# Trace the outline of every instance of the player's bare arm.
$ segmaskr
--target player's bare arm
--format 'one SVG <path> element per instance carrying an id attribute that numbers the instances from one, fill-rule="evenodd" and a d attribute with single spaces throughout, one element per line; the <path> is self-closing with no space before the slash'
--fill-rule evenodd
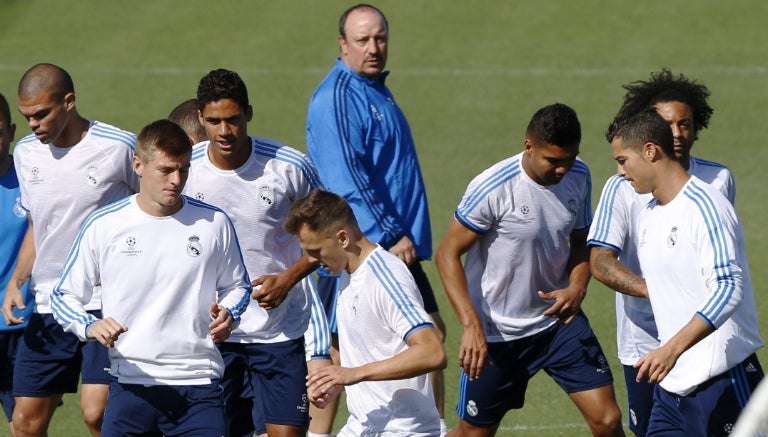
<path id="1" fill-rule="evenodd" d="M 569 272 L 569 283 L 567 288 L 548 292 L 539 291 L 539 296 L 546 300 L 554 300 L 553 304 L 543 315 L 557 317 L 561 323 L 567 324 L 571 322 L 578 312 L 581 304 L 586 296 L 588 282 L 590 278 L 589 261 L 589 251 L 586 245 L 587 231 L 583 232 L 575 232 L 571 233 L 570 245 L 571 249 L 567 268 Z"/>
<path id="2" fill-rule="evenodd" d="M 26 309 L 21 291 L 21 287 L 29 280 L 36 256 L 36 252 L 34 242 L 34 236 L 31 216 L 27 215 L 29 226 L 28 227 L 18 253 L 16 265 L 6 287 L 6 291 L 1 310 L 6 323 L 8 326 L 24 323 L 24 318 L 14 316 L 13 309 L 18 308 L 22 310 Z"/>
<path id="3" fill-rule="evenodd" d="M 632 296 L 637 297 L 648 298 L 647 288 L 645 280 L 640 276 L 635 274 L 624 265 L 619 259 L 619 254 L 608 247 L 593 246 L 590 252 L 590 269 L 592 276 L 605 285 L 613 290 Z"/>
<path id="4" fill-rule="evenodd" d="M 463 328 L 461 343 L 458 359 L 459 365 L 467 376 L 472 380 L 480 377 L 487 358 L 487 342 L 480 317 L 477 313 L 470 299 L 468 289 L 465 271 L 460 257 L 480 238 L 478 234 L 467 228 L 454 218 L 451 222 L 448 229 L 435 254 L 435 261 L 445 290 L 453 308 Z"/>
<path id="5" fill-rule="evenodd" d="M 127 332 L 128 327 L 122 325 L 110 317 L 104 319 L 98 320 L 91 324 L 86 333 L 87 338 L 97 340 L 103 345 L 108 348 L 114 347 L 114 344 L 122 333 Z"/>
<path id="6" fill-rule="evenodd" d="M 259 302 L 259 306 L 268 310 L 272 309 L 280 305 L 284 301 L 288 294 L 298 282 L 311 273 L 319 267 L 319 262 L 310 260 L 306 252 L 299 260 L 284 271 L 277 275 L 263 275 L 252 281 L 254 288 L 251 297 Z"/>
<path id="7" fill-rule="evenodd" d="M 686 351 L 713 332 L 713 328 L 697 315 L 694 315 L 692 319 L 666 343 L 643 357 L 633 366 L 638 369 L 637 380 L 638 382 L 647 377 L 649 383 L 658 383 L 662 381 L 672 369 L 675 365 L 679 357 Z"/>

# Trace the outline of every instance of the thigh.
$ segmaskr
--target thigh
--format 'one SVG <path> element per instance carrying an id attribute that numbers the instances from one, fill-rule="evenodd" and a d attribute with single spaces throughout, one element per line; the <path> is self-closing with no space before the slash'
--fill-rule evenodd
<path id="1" fill-rule="evenodd" d="M 460 376 L 459 389 L 459 397 L 456 410 L 459 418 L 473 426 L 485 428 L 496 426 L 508 410 L 522 408 L 530 375 L 526 369 L 525 363 L 518 358 L 515 341 L 502 343 L 488 343 L 488 363 L 483 369 L 481 376 L 471 381 L 463 371 Z"/>
<path id="2" fill-rule="evenodd" d="M 658 385 L 654 385 L 654 401 L 652 409 L 647 432 L 647 436 L 664 437 L 682 437 L 695 434 L 686 434 L 685 420 L 684 420 L 680 406 L 681 397 L 672 393 L 668 392 Z"/>
<path id="3" fill-rule="evenodd" d="M 642 437 L 646 435 L 653 402 L 654 384 L 650 384 L 645 381 L 637 382 L 636 378 L 639 370 L 632 366 L 624 365 L 623 370 L 624 378 L 627 391 L 629 429 L 637 436 Z"/>
<path id="4" fill-rule="evenodd" d="M 554 379 L 563 390 L 570 394 L 594 389 L 612 384 L 613 380 L 609 364 L 595 335 L 592 330 L 584 313 L 580 312 L 569 325 L 557 324 L 553 326 L 554 332 L 545 351 L 529 370 L 532 374 L 542 368 Z"/>
<path id="5" fill-rule="evenodd" d="M 31 397 L 45 397 L 53 394 L 70 393 L 76 393 L 81 362 L 80 341 L 75 335 L 65 332 L 55 320 L 51 314 L 43 314 L 33 313 L 18 346 L 13 378 L 13 392 L 14 396 Z"/>
<path id="6" fill-rule="evenodd" d="M 228 436 L 225 409 L 221 387 L 217 382 L 212 384 L 172 387 L 175 397 L 173 405 L 168 406 L 172 414 L 161 414 L 158 421 L 159 427 L 165 436 L 171 437 L 175 436 L 194 437 Z M 156 389 L 161 387 L 152 387 Z"/>
<path id="7" fill-rule="evenodd" d="M 23 333 L 23 329 L 16 329 L 18 330 L 0 331 L 0 403 L 9 422 L 12 420 L 12 415 L 15 403 L 12 393 L 13 369 L 15 361 L 17 347 Z"/>
<path id="8" fill-rule="evenodd" d="M 306 394 L 306 380 L 307 370 L 304 352 L 303 338 L 294 340 L 276 343 L 249 345 L 248 364 L 249 372 L 255 397 L 254 403 L 262 406 L 264 419 L 267 424 L 302 426 L 307 426 L 309 421 L 309 406 Z"/>
<path id="9" fill-rule="evenodd" d="M 123 384 L 113 381 L 110 385 L 101 433 L 101 437 L 134 436 L 160 437 L 162 434 L 158 427 L 158 406 L 149 401 L 153 395 L 147 386 L 131 384 Z"/>
<path id="10" fill-rule="evenodd" d="M 229 343 L 225 342 L 218 345 L 225 367 L 224 374 L 220 382 L 225 404 L 226 418 L 231 436 L 251 435 L 254 431 L 254 425 L 261 422 L 261 427 L 256 426 L 256 431 L 265 430 L 262 417 L 257 423 L 252 417 L 252 410 L 254 410 L 253 397 L 246 371 L 245 345 L 238 343 Z"/>

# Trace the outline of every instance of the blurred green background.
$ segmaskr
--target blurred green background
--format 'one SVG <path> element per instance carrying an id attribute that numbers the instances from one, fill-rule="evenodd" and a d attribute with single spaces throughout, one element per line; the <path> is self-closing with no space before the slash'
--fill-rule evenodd
<path id="1" fill-rule="evenodd" d="M 376 1 L 390 22 L 389 69 L 393 72 L 387 82 L 411 123 L 426 181 L 432 218 L 434 246 L 438 244 L 469 180 L 488 166 L 521 150 L 525 126 L 536 109 L 559 100 L 577 110 L 583 127 L 582 157 L 592 169 L 594 207 L 605 179 L 616 171 L 603 132 L 624 96 L 621 84 L 648 77 L 650 72 L 666 66 L 708 85 L 715 110 L 709 129 L 701 133 L 693 154 L 729 165 L 737 181 L 737 209 L 743 221 L 763 336 L 768 318 L 768 299 L 765 295 L 768 231 L 761 223 L 768 213 L 761 176 L 768 161 L 764 115 L 768 94 L 768 2 L 695 0 L 631 2 L 577 1 Z M 304 124 L 307 101 L 338 55 L 336 40 L 338 17 L 352 2 L 295 0 L 281 1 L 74 1 L 0 0 L 0 89 L 14 108 L 17 83 L 22 73 L 36 62 L 52 62 L 67 69 L 74 78 L 80 114 L 136 132 L 150 121 L 165 117 L 178 102 L 194 97 L 198 80 L 210 70 L 221 67 L 238 71 L 248 85 L 254 113 L 249 132 L 253 135 L 273 137 L 304 151 Z M 508 412 L 498 435 L 587 435 L 588 431 L 575 407 L 558 387 L 543 373 L 532 380 L 524 410 Z M 584 306 L 615 371 L 618 401 L 625 408 L 623 381 L 615 354 L 614 295 L 594 280 Z M 433 263 L 426 265 L 448 326 L 446 388 L 448 423 L 455 426 L 458 373 L 457 351 L 462 331 L 443 292 Z M 68 395 L 51 424 L 50 436 L 79 436 L 87 433 L 80 419 L 77 396 Z M 17 113 L 17 139 L 30 132 Z M 343 413 L 334 426 L 337 431 L 344 419 Z M 764 364 L 768 362 L 765 351 L 759 351 Z M 0 436 L 7 435 L 7 427 L 0 427 Z"/>

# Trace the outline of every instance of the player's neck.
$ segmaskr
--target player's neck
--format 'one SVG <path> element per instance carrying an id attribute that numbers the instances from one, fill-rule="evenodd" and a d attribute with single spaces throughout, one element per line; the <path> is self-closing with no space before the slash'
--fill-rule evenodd
<path id="1" fill-rule="evenodd" d="M 377 246 L 366 238 L 364 237 L 347 249 L 348 255 L 348 261 L 347 271 L 351 274 L 355 272 Z"/>
<path id="2" fill-rule="evenodd" d="M 68 148 L 77 145 L 87 134 L 90 127 L 90 122 L 75 112 L 72 117 L 72 119 L 67 125 L 62 133 L 53 141 L 53 145 L 60 148 Z"/>
<path id="3" fill-rule="evenodd" d="M 690 176 L 680 164 L 676 161 L 668 160 L 658 172 L 659 177 L 656 184 L 655 188 L 652 193 L 660 205 L 664 205 L 672 201 L 678 195 L 690 178 Z"/>
<path id="4" fill-rule="evenodd" d="M 6 174 L 10 169 L 12 165 L 12 156 L 8 154 L 4 155 L 6 156 L 0 156 L 0 178 L 6 175 Z"/>

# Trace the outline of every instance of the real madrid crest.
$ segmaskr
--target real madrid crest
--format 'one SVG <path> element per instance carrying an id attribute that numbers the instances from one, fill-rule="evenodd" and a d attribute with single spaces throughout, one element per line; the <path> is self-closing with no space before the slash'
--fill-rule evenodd
<path id="1" fill-rule="evenodd" d="M 270 186 L 264 185 L 259 188 L 258 197 L 267 207 L 271 206 L 274 202 L 274 195 L 273 191 Z"/>
<path id="2" fill-rule="evenodd" d="M 186 249 L 188 254 L 193 257 L 197 257 L 201 255 L 202 251 L 202 247 L 199 240 L 199 236 L 193 235 L 189 237 L 188 242 Z"/>
<path id="3" fill-rule="evenodd" d="M 667 244 L 669 248 L 672 248 L 676 246 L 678 239 L 677 230 L 679 229 L 675 226 L 673 226 L 667 239 Z"/>

